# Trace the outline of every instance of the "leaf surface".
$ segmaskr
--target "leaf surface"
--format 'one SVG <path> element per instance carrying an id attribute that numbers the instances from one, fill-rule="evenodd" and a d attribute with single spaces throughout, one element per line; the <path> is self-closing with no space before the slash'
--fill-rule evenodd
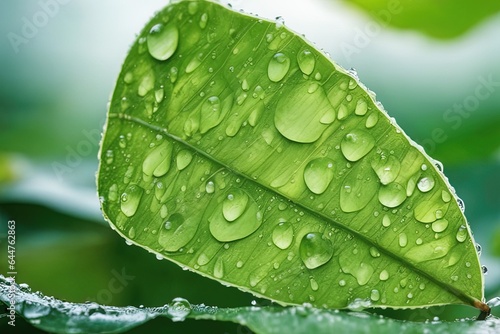
<path id="1" fill-rule="evenodd" d="M 344 308 L 360 299 L 370 301 L 371 305 L 409 308 L 462 302 L 487 310 L 483 302 L 483 278 L 473 238 L 455 195 L 441 171 L 441 167 L 408 138 L 355 76 L 337 65 L 303 38 L 277 22 L 273 22 L 236 12 L 216 3 L 205 1 L 184 1 L 169 6 L 157 14 L 144 28 L 126 58 L 111 101 L 105 133 L 101 146 L 98 188 L 104 214 L 114 229 L 131 242 L 200 274 L 284 304 L 310 303 L 317 307 Z"/>

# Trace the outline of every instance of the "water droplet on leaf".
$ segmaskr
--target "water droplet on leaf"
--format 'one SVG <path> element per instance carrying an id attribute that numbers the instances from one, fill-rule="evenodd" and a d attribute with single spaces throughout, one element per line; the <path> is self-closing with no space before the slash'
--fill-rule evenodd
<path id="1" fill-rule="evenodd" d="M 305 235 L 302 239 L 300 244 L 299 249 L 300 256 L 303 262 L 308 269 L 314 269 L 321 266 L 325 264 L 332 258 L 333 254 L 333 248 L 330 240 L 326 239 L 322 237 L 321 233 L 317 232 L 312 232 Z"/>
<path id="2" fill-rule="evenodd" d="M 162 61 L 169 59 L 173 55 L 177 48 L 178 43 L 179 33 L 178 28 L 172 24 L 165 26 L 162 24 L 155 24 L 151 29 L 147 37 L 147 44 L 150 55 L 156 59 Z"/>

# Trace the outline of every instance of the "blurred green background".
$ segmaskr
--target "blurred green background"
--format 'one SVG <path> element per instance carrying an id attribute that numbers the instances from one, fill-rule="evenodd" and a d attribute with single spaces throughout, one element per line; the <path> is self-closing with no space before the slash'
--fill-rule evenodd
<path id="1" fill-rule="evenodd" d="M 64 300 L 79 302 L 90 300 L 112 305 L 163 305 L 179 295 L 194 303 L 230 307 L 250 305 L 254 297 L 186 271 L 166 261 L 159 261 L 141 248 L 126 245 L 123 239 L 109 228 L 102 218 L 95 189 L 98 143 L 105 117 L 106 105 L 126 54 L 137 33 L 153 14 L 168 2 L 161 0 L 136 1 L 128 0 L 48 0 L 32 1 L 9 0 L 0 2 L 0 247 L 0 274 L 7 273 L 6 233 L 8 220 L 16 220 L 16 238 L 17 283 L 26 282 L 34 289 Z M 487 299 L 500 295 L 500 74 L 499 6 L 490 1 L 462 2 L 441 1 L 419 6 L 410 0 L 368 1 L 302 0 L 248 1 L 232 1 L 233 6 L 266 18 L 284 17 L 288 27 L 303 34 L 344 67 L 356 69 L 362 81 L 372 90 L 409 136 L 422 145 L 432 157 L 443 162 L 446 175 L 466 205 L 466 213 L 478 243 L 483 246 L 482 262 L 489 270 L 485 278 Z M 237 325 L 204 321 L 173 323 L 167 319 L 157 319 L 131 332 L 174 332 L 249 333 L 248 329 Z M 477 312 L 469 307 L 446 307 L 414 311 L 385 311 L 394 317 L 421 320 L 437 317 L 444 319 L 475 316 Z M 38 332 L 18 319 L 16 331 Z M 0 331 L 13 331 L 2 318 Z M 110 287 L 119 275 L 127 277 L 117 286 Z M 269 304 L 259 299 L 258 304 Z"/>

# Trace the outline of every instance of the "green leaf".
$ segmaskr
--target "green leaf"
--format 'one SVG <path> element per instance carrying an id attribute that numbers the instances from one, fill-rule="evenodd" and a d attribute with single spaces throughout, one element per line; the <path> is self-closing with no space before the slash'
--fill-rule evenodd
<path id="1" fill-rule="evenodd" d="M 83 304 L 64 302 L 51 297 L 47 297 L 38 292 L 33 294 L 28 287 L 21 287 L 0 275 L 0 300 L 10 307 L 12 300 L 8 297 L 12 293 L 15 311 L 35 327 L 51 333 L 119 333 L 124 332 L 160 316 L 167 317 L 175 321 L 182 321 L 188 318 L 201 320 L 203 319 L 234 322 L 248 327 L 256 333 L 331 333 L 333 325 L 339 333 L 422 333 L 426 332 L 445 333 L 496 333 L 500 327 L 500 319 L 491 317 L 484 321 L 463 320 L 454 322 L 446 322 L 434 321 L 430 323 L 420 323 L 395 320 L 363 312 L 351 312 L 315 309 L 301 306 L 288 308 L 270 307 L 256 307 L 222 308 L 193 305 L 183 298 L 175 298 L 171 303 L 158 307 L 113 307 L 90 303 Z"/>
<path id="2" fill-rule="evenodd" d="M 407 0 L 395 0 L 391 1 L 379 0 L 355 0 L 348 2 L 362 9 L 375 19 L 382 25 L 389 25 L 396 28 L 415 30 L 435 38 L 447 39 L 457 37 L 465 33 L 483 21 L 491 17 L 500 10 L 500 3 L 486 0 L 474 1 L 470 0 L 458 2 L 451 0 L 432 1 L 432 0 L 419 1 Z"/>
<path id="3" fill-rule="evenodd" d="M 131 242 L 200 274 L 286 305 L 309 303 L 318 307 L 345 308 L 361 299 L 376 307 L 410 308 L 453 303 L 465 303 L 489 311 L 483 300 L 483 275 L 469 227 L 453 192 L 439 166 L 408 138 L 355 76 L 334 63 L 321 52 L 282 24 L 235 12 L 219 4 L 206 1 L 184 1 L 169 6 L 157 14 L 140 34 L 125 61 L 112 98 L 100 154 L 98 188 L 104 214 L 114 229 Z"/>

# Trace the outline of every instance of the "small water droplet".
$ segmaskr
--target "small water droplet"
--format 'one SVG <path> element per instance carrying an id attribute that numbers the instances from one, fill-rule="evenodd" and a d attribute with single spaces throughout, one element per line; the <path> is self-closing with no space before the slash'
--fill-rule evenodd
<path id="1" fill-rule="evenodd" d="M 191 162 L 193 158 L 193 156 L 191 152 L 187 150 L 182 150 L 178 153 L 177 158 L 177 166 L 178 170 L 182 170 L 186 168 Z"/>
<path id="2" fill-rule="evenodd" d="M 285 54 L 281 53 L 276 53 L 272 58 L 269 63 L 268 68 L 268 76 L 270 80 L 274 82 L 278 82 L 282 80 L 288 72 L 290 65 L 290 59 Z"/>
<path id="3" fill-rule="evenodd" d="M 375 126 L 378 122 L 378 114 L 377 112 L 373 112 L 366 118 L 365 127 L 369 129 Z"/>
<path id="4" fill-rule="evenodd" d="M 333 248 L 330 240 L 326 239 L 322 237 L 321 233 L 317 232 L 312 232 L 305 235 L 302 239 L 300 244 L 299 249 L 300 256 L 303 262 L 308 269 L 314 269 L 321 266 L 325 264 L 330 260 L 333 255 Z"/>
<path id="5" fill-rule="evenodd" d="M 461 243 L 465 241 L 467 239 L 468 233 L 467 228 L 465 225 L 461 225 L 458 230 L 456 236 L 457 241 Z"/>
<path id="6" fill-rule="evenodd" d="M 407 236 L 405 232 L 399 234 L 399 246 L 402 247 L 406 247 L 408 242 Z"/>
<path id="7" fill-rule="evenodd" d="M 171 24 L 166 26 L 160 23 L 153 26 L 149 32 L 147 39 L 147 44 L 150 55 L 156 59 L 162 61 L 169 59 L 173 55 L 177 48 L 178 43 L 179 33 L 178 29 L 175 25 Z"/>
<path id="8" fill-rule="evenodd" d="M 478 256 L 480 256 L 482 252 L 482 246 L 480 244 L 476 243 L 475 247 L 476 249 L 476 253 L 477 251 Z"/>
<path id="9" fill-rule="evenodd" d="M 128 217 L 132 217 L 136 212 L 143 194 L 143 189 L 139 186 L 134 184 L 130 184 L 132 185 L 127 186 L 125 190 L 121 196 L 121 211 Z"/>
<path id="10" fill-rule="evenodd" d="M 316 194 L 321 194 L 325 192 L 334 177 L 333 162 L 330 158 L 318 158 L 310 161 L 307 165 L 304 170 L 304 180 L 309 190 Z"/>
<path id="11" fill-rule="evenodd" d="M 346 285 L 346 281 L 344 280 L 340 280 L 338 284 L 340 284 L 338 285 L 342 287 Z"/>
<path id="12" fill-rule="evenodd" d="M 345 158 L 350 161 L 353 162 L 357 161 L 362 158 L 370 152 L 374 146 L 375 140 L 371 134 L 363 130 L 354 129 L 343 138 L 341 142 L 341 150 Z"/>
<path id="13" fill-rule="evenodd" d="M 371 291 L 370 298 L 373 301 L 378 301 L 380 298 L 380 294 L 379 290 L 375 289 L 374 289 Z"/>
<path id="14" fill-rule="evenodd" d="M 206 184 L 205 189 L 208 194 L 210 194 L 214 193 L 215 189 L 215 186 L 213 181 L 208 181 Z"/>
<path id="15" fill-rule="evenodd" d="M 200 28 L 203 29 L 207 26 L 208 18 L 208 17 L 207 13 L 205 13 L 201 15 L 199 23 Z"/>
<path id="16" fill-rule="evenodd" d="M 250 87 L 247 80 L 245 78 L 242 82 L 241 86 L 243 91 L 248 91 Z"/>
<path id="17" fill-rule="evenodd" d="M 201 52 L 200 54 L 193 56 L 189 63 L 187 65 L 185 71 L 188 74 L 193 72 L 200 66 L 202 62 L 203 55 Z"/>
<path id="18" fill-rule="evenodd" d="M 355 110 L 355 114 L 360 116 L 364 116 L 367 112 L 368 108 L 366 101 L 362 98 L 360 98 L 357 102 Z"/>
<path id="19" fill-rule="evenodd" d="M 137 92 L 140 97 L 143 97 L 148 93 L 154 88 L 155 80 L 154 74 L 151 72 L 146 72 L 148 73 L 144 74 L 138 88 Z"/>
<path id="20" fill-rule="evenodd" d="M 315 65 L 316 61 L 314 55 L 307 49 L 303 50 L 297 54 L 297 60 L 299 67 L 304 74 L 309 75 L 313 72 Z"/>
<path id="21" fill-rule="evenodd" d="M 215 262 L 213 271 L 214 277 L 219 279 L 223 277 L 224 275 L 224 263 L 221 257 L 219 257 L 216 262 Z"/>
<path id="22" fill-rule="evenodd" d="M 310 280 L 310 284 L 311 288 L 313 291 L 317 291 L 319 288 L 319 287 L 318 283 L 313 279 L 315 278 L 311 278 Z"/>
<path id="23" fill-rule="evenodd" d="M 171 83 L 175 83 L 177 79 L 178 75 L 178 71 L 177 67 L 172 67 L 170 70 L 169 76 L 170 78 Z"/>
<path id="24" fill-rule="evenodd" d="M 417 184 L 418 189 L 422 192 L 427 192 L 433 189 L 433 188 L 435 184 L 434 178 L 432 176 L 428 176 L 420 179 Z"/>
<path id="25" fill-rule="evenodd" d="M 380 257 L 381 254 L 380 253 L 377 248 L 373 247 L 372 248 L 371 246 L 369 251 L 371 256 L 375 258 Z"/>
<path id="26" fill-rule="evenodd" d="M 186 317 L 190 314 L 192 309 L 191 304 L 187 300 L 183 298 L 178 297 L 173 299 L 171 303 L 168 306 L 167 314 L 170 316 L 172 321 L 176 322 L 180 321 L 184 321 Z"/>
<path id="27" fill-rule="evenodd" d="M 286 249 L 290 246 L 293 241 L 294 236 L 293 227 L 290 223 L 285 221 L 284 219 L 280 219 L 279 223 L 274 229 L 272 234 L 272 238 L 273 242 L 278 248 L 282 249 Z"/>
<path id="28" fill-rule="evenodd" d="M 382 221 L 382 225 L 385 227 L 389 227 L 391 225 L 391 221 L 389 216 L 385 215 L 384 214 Z"/>
<path id="29" fill-rule="evenodd" d="M 466 211 L 465 210 L 465 205 L 462 199 L 458 198 L 457 199 L 457 204 L 462 212 Z"/>
<path id="30" fill-rule="evenodd" d="M 447 203 L 451 200 L 451 196 L 449 192 L 444 190 L 442 190 L 442 200 L 446 203 Z"/>
<path id="31" fill-rule="evenodd" d="M 386 281 L 389 277 L 389 275 L 388 271 L 384 269 L 384 270 L 381 271 L 379 275 L 379 279 L 382 281 Z"/>

